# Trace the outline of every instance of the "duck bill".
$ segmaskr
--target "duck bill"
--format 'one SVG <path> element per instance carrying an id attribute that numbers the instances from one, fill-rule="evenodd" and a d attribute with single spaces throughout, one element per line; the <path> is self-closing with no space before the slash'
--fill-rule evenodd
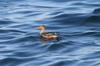
<path id="1" fill-rule="evenodd" d="M 40 29 L 40 27 L 35 27 L 35 29 Z"/>

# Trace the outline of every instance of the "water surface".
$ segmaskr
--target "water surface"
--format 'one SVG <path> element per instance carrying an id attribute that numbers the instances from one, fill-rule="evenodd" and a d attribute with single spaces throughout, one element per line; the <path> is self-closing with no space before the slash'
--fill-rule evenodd
<path id="1" fill-rule="evenodd" d="M 0 3 L 0 66 L 100 66 L 100 1 L 98 0 L 83 0 L 85 1 L 77 0 L 66 0 L 68 1 L 62 0 L 16 0 L 1 0 Z M 47 29 L 46 31 L 49 32 L 57 32 L 60 36 L 60 40 L 58 41 L 52 40 L 54 41 L 49 41 L 45 42 L 41 41 L 39 33 L 41 31 L 33 28 L 38 26 L 41 25 L 45 25 Z"/>

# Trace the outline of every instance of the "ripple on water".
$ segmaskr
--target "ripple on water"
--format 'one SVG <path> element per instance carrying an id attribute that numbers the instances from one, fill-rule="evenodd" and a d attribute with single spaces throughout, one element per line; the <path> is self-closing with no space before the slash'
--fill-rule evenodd
<path id="1" fill-rule="evenodd" d="M 100 14 L 100 8 L 98 8 L 94 10 L 93 13 L 96 14 Z"/>
<path id="2" fill-rule="evenodd" d="M 7 66 L 14 66 L 12 65 L 16 66 L 22 63 L 26 63 L 25 62 L 30 60 L 19 59 L 17 58 L 7 58 L 0 60 L 0 65 L 5 66 L 9 65 Z"/>
<path id="3" fill-rule="evenodd" d="M 99 66 L 100 64 L 100 46 L 100 39 L 99 41 L 100 33 L 100 23 L 99 25 L 100 17 L 100 10 L 99 0 L 94 1 L 92 0 L 87 1 L 71 0 L 66 0 L 68 1 L 62 0 L 51 1 L 49 0 L 48 1 L 42 0 L 43 1 L 36 0 L 38 1 L 32 0 L 17 0 L 4 0 L 0 1 L 1 6 L 0 7 L 1 8 L 0 13 L 0 66 Z M 47 28 L 46 32 L 57 32 L 60 36 L 60 40 L 58 41 L 53 41 L 43 42 L 39 34 L 39 30 L 34 29 L 34 27 L 41 25 L 45 24 Z"/>

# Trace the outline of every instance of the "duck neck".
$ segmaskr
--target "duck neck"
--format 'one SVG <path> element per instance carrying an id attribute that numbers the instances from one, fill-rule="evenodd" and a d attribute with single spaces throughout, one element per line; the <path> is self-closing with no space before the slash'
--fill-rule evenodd
<path id="1" fill-rule="evenodd" d="M 44 33 L 45 29 L 45 27 L 43 27 L 42 29 L 41 27 L 41 30 L 40 34 Z"/>

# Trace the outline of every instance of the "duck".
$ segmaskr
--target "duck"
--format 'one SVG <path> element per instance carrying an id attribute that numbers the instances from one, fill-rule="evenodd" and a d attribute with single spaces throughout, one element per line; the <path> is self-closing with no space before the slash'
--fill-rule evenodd
<path id="1" fill-rule="evenodd" d="M 45 28 L 46 29 L 44 25 L 40 25 L 40 26 L 34 28 L 37 29 L 41 29 L 40 36 L 46 39 L 56 39 L 60 36 L 56 33 L 54 32 L 45 32 Z"/>

